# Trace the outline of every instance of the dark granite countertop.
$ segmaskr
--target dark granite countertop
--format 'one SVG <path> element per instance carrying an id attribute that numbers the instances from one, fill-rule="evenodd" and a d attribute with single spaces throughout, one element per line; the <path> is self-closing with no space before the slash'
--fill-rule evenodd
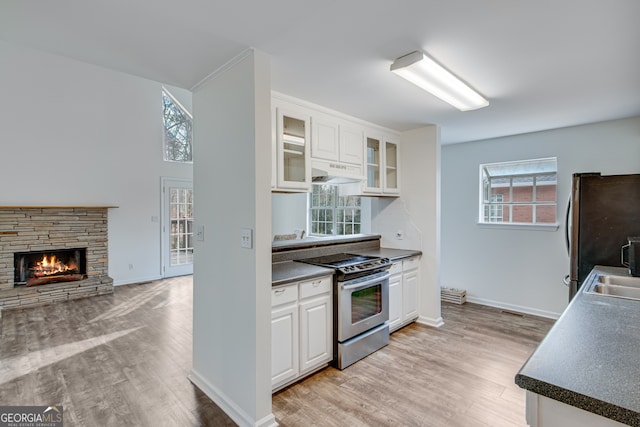
<path id="1" fill-rule="evenodd" d="M 272 264 L 272 286 L 279 286 L 302 280 L 306 280 L 318 277 L 334 274 L 334 269 L 326 268 L 294 261 L 276 262 Z"/>
<path id="2" fill-rule="evenodd" d="M 522 388 L 533 392 L 631 426 L 640 426 L 640 301 L 595 294 L 585 292 L 592 280 L 603 274 L 629 276 L 626 268 L 596 266 L 578 293 L 538 347 L 515 377 L 515 382 Z"/>
<path id="3" fill-rule="evenodd" d="M 409 250 L 386 248 L 377 248 L 379 249 L 366 250 L 362 251 L 358 250 L 352 252 L 355 254 L 369 256 L 373 256 L 384 257 L 388 258 L 393 261 L 401 260 L 402 259 L 420 255 L 423 253 L 418 250 Z"/>

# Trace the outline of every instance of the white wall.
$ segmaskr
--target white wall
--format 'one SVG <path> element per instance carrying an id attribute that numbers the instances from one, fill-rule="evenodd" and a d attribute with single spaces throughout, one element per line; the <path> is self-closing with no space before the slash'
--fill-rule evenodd
<path id="1" fill-rule="evenodd" d="M 293 193 L 289 194 L 283 193 L 272 193 L 272 233 L 274 236 L 280 234 L 292 234 L 296 228 L 305 230 L 305 235 L 308 235 L 307 222 L 307 205 L 308 193 Z"/>
<path id="2" fill-rule="evenodd" d="M 570 192 L 572 174 L 578 172 L 601 172 L 605 174 L 640 173 L 640 117 L 466 143 L 443 146 L 442 151 L 442 259 L 441 286 L 467 289 L 469 300 L 519 311 L 554 317 L 563 311 L 568 302 L 568 290 L 562 283 L 562 279 L 569 271 L 569 260 L 565 247 L 564 227 L 566 205 Z M 485 228 L 478 226 L 479 164 L 487 163 L 549 157 L 558 157 L 558 219 L 560 226 L 557 231 L 523 230 Z"/>
<path id="3" fill-rule="evenodd" d="M 152 217 L 160 218 L 160 177 L 191 178 L 192 166 L 188 164 L 171 164 L 163 161 L 161 83 L 144 79 L 6 43 L 0 42 L 1 79 L 0 126 L 3 130 L 0 175 L 0 205 L 114 205 L 119 207 L 109 211 L 109 273 L 116 284 L 131 283 L 159 278 L 161 272 L 160 223 L 152 221 Z M 190 108 L 190 91 L 169 87 L 186 108 Z"/>
<path id="4" fill-rule="evenodd" d="M 271 195 L 270 188 L 271 164 L 262 160 L 271 157 L 270 124 L 270 72 L 268 58 L 258 52 L 248 51 L 193 90 L 194 142 L 198 149 L 194 164 L 195 219 L 197 227 L 204 227 L 204 241 L 196 241 L 194 266 L 193 341 L 193 367 L 190 378 L 241 426 L 267 426 L 276 422 L 271 412 L 271 321 Z M 254 248 L 240 248 L 240 231 L 244 228 L 253 229 Z"/>
<path id="5" fill-rule="evenodd" d="M 401 198 L 380 198 L 372 199 L 371 214 L 371 232 L 381 235 L 381 246 L 389 248 L 421 250 L 422 254 L 420 261 L 420 315 L 419 322 L 439 327 L 442 323 L 440 307 L 439 271 L 440 249 L 440 149 L 439 132 L 436 126 L 429 126 L 411 131 L 405 132 L 401 135 L 400 162 Z M 398 231 L 402 232 L 402 239 L 397 238 Z"/>

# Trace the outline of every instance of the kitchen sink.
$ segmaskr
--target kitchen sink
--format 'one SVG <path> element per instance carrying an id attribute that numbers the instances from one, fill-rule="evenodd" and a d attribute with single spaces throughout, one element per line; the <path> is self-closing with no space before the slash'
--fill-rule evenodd
<path id="1" fill-rule="evenodd" d="M 591 292 L 603 295 L 612 296 L 629 299 L 640 300 L 640 287 L 632 287 L 613 285 L 609 285 L 597 284 Z"/>
<path id="2" fill-rule="evenodd" d="M 601 275 L 598 279 L 599 283 L 606 285 L 624 286 L 625 287 L 640 288 L 640 277 L 626 276 L 605 275 Z"/>
<path id="3" fill-rule="evenodd" d="M 636 300 L 640 300 L 640 277 L 609 275 L 598 275 L 597 280 L 593 280 L 586 292 L 588 293 Z"/>

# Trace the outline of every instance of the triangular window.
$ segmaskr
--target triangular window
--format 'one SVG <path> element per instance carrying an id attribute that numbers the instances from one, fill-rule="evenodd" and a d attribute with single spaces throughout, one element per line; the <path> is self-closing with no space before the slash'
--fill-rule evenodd
<path id="1" fill-rule="evenodd" d="M 162 93 L 164 133 L 163 132 L 164 152 L 164 161 L 188 162 L 192 162 L 192 116 L 164 87 Z"/>

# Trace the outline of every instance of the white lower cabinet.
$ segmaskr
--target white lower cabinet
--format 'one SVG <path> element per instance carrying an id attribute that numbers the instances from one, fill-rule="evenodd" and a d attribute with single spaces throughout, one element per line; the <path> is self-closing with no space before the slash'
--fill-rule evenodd
<path id="1" fill-rule="evenodd" d="M 333 276 L 323 277 L 296 283 L 272 290 L 272 390 L 279 389 L 310 373 L 324 366 L 333 359 L 333 319 L 332 294 Z"/>
<path id="2" fill-rule="evenodd" d="M 390 331 L 398 329 L 402 323 L 403 304 L 402 289 L 402 261 L 396 261 L 392 266 L 390 270 L 389 285 L 389 325 Z"/>
<path id="3" fill-rule="evenodd" d="M 389 288 L 389 327 L 392 332 L 407 324 L 412 322 L 417 319 L 419 314 L 418 309 L 419 275 L 419 257 L 415 256 L 401 261 L 396 261 L 390 269 Z"/>
<path id="4" fill-rule="evenodd" d="M 299 359 L 298 356 L 298 312 L 296 304 L 272 310 L 272 385 L 284 383 L 296 377 L 298 372 Z"/>
<path id="5" fill-rule="evenodd" d="M 300 333 L 300 372 L 303 373 L 314 369 L 320 364 L 330 361 L 332 358 L 332 303 L 330 295 L 327 295 L 300 302 L 299 307 Z"/>
<path id="6" fill-rule="evenodd" d="M 403 272 L 402 282 L 403 292 L 403 320 L 415 320 L 418 316 L 418 284 L 419 280 L 418 269 L 405 272 Z"/>

